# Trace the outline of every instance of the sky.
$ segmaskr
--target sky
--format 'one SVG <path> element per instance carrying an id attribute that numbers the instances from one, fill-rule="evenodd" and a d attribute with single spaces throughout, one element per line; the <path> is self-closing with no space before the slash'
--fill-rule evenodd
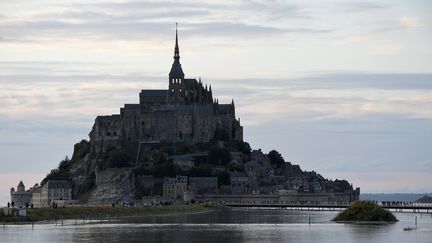
<path id="1" fill-rule="evenodd" d="M 236 112 L 244 127 L 244 137 L 253 147 L 267 152 L 272 149 L 278 150 L 286 160 L 299 165 L 305 170 L 313 170 L 330 179 L 346 179 L 365 192 L 432 192 L 432 182 L 432 2 L 427 0 L 358 1 L 353 0 L 305 1 L 242 0 L 226 1 L 145 1 L 109 0 L 93 1 L 55 0 L 33 1 L 16 0 L 0 2 L 0 203 L 9 200 L 9 189 L 22 179 L 28 188 L 38 182 L 66 156 L 71 156 L 74 143 L 87 138 L 96 116 L 114 114 L 126 103 L 137 103 L 140 89 L 167 89 L 168 75 L 173 59 L 175 23 L 179 22 L 179 40 L 182 66 L 187 78 L 202 78 L 203 82 L 212 85 L 213 93 L 222 104 L 235 100 Z"/>

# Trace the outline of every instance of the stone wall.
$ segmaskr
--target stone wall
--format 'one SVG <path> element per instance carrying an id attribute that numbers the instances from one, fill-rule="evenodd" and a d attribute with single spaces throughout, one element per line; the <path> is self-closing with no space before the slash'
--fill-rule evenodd
<path id="1" fill-rule="evenodd" d="M 206 142 L 210 141 L 214 136 L 216 129 L 220 129 L 225 130 L 231 140 L 243 140 L 243 129 L 239 121 L 235 119 L 234 104 L 203 103 L 171 105 L 162 103 L 164 98 L 157 96 L 145 98 L 145 93 L 151 94 L 155 93 L 158 94 L 164 90 L 153 90 L 156 92 L 151 92 L 151 90 L 143 90 L 140 96 L 141 104 L 126 104 L 120 111 L 120 115 L 102 116 L 97 117 L 90 135 L 90 142 L 92 150 L 97 157 L 111 148 L 117 148 L 126 143 L 133 142 L 152 141 L 187 142 L 193 143 Z"/>
<path id="2" fill-rule="evenodd" d="M 286 194 L 282 195 L 276 194 L 242 194 L 224 195 L 210 194 L 194 195 L 192 198 L 199 201 L 212 201 L 216 203 L 234 204 L 241 205 L 273 205 L 306 204 L 343 204 L 347 204 L 351 202 L 359 200 L 359 190 L 353 190 L 353 191 L 341 193 L 309 193 L 293 192 Z"/>
<path id="3" fill-rule="evenodd" d="M 25 207 L 27 202 L 27 205 L 30 205 L 31 203 L 31 199 L 32 195 L 31 192 L 15 192 L 11 193 L 11 202 L 14 202 L 16 208 L 17 207 Z"/>

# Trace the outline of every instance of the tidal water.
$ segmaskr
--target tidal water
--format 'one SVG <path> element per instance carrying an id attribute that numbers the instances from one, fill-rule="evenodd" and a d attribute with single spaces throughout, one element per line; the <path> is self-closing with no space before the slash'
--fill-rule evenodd
<path id="1" fill-rule="evenodd" d="M 387 225 L 373 225 L 343 224 L 330 222 L 337 212 L 273 210 L 261 210 L 257 211 L 247 210 L 231 210 L 227 209 L 201 213 L 159 216 L 151 216 L 143 218 L 128 218 L 115 222 L 83 224 L 79 221 L 71 220 L 63 222 L 63 226 L 58 222 L 39 223 L 34 225 L 12 225 L 0 226 L 0 242 L 148 242 L 198 242 L 202 243 L 251 242 L 369 242 L 414 243 L 419 242 L 432 243 L 432 214 L 395 213 L 400 222 Z M 405 231 L 404 227 L 415 227 L 415 217 L 417 217 L 417 230 Z"/>

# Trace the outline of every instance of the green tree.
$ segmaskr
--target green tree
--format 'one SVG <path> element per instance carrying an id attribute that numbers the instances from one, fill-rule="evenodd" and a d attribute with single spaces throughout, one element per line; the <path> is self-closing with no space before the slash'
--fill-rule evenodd
<path id="1" fill-rule="evenodd" d="M 229 166 L 229 170 L 232 171 L 244 171 L 244 164 L 240 163 L 231 163 Z"/>
<path id="2" fill-rule="evenodd" d="M 216 175 L 218 179 L 218 186 L 220 187 L 222 185 L 230 185 L 230 176 L 228 172 L 224 171 L 220 172 L 219 171 Z"/>
<path id="3" fill-rule="evenodd" d="M 201 164 L 197 167 L 194 167 L 189 171 L 188 176 L 195 177 L 202 177 L 211 176 L 212 174 L 212 165 L 207 163 L 203 163 L 205 164 Z"/>
<path id="4" fill-rule="evenodd" d="M 78 189 L 78 193 L 77 197 L 81 199 L 86 199 L 89 197 L 90 193 L 95 187 L 96 186 L 95 181 L 95 176 L 93 173 L 92 175 L 86 178 L 85 179 L 79 186 Z"/>
<path id="5" fill-rule="evenodd" d="M 84 158 L 85 155 L 89 153 L 90 149 L 90 145 L 89 141 L 82 139 L 78 144 L 77 142 L 74 146 L 74 150 L 72 158 L 72 161 L 77 161 L 83 158 Z"/>
<path id="6" fill-rule="evenodd" d="M 117 168 L 128 167 L 131 160 L 130 156 L 129 156 L 125 150 L 121 149 L 114 149 L 110 151 L 109 150 L 107 162 L 106 165 L 108 166 L 105 168 Z"/>
<path id="7" fill-rule="evenodd" d="M 177 173 L 177 169 L 173 162 L 170 160 L 166 161 L 161 161 L 154 165 L 152 169 L 153 173 L 154 176 L 159 177 L 165 177 L 163 176 L 171 177 L 175 176 Z"/>
<path id="8" fill-rule="evenodd" d="M 268 157 L 270 161 L 271 164 L 277 167 L 281 167 L 284 166 L 285 162 L 283 157 L 282 156 L 279 152 L 275 150 L 271 150 L 268 155 Z"/>
<path id="9" fill-rule="evenodd" d="M 229 141 L 230 139 L 229 134 L 226 130 L 222 129 L 216 129 L 214 133 L 214 135 L 213 140 L 218 141 Z"/>
<path id="10" fill-rule="evenodd" d="M 231 156 L 230 151 L 225 148 L 221 148 L 217 146 L 215 146 L 211 148 L 208 153 L 208 162 L 214 165 L 227 165 L 231 160 Z"/>
<path id="11" fill-rule="evenodd" d="M 335 190 L 336 191 L 341 192 L 349 190 L 351 190 L 353 189 L 351 185 L 350 185 L 348 181 L 344 180 L 340 180 L 336 179 L 333 183 Z"/>
<path id="12" fill-rule="evenodd" d="M 64 160 L 60 161 L 58 167 L 54 169 L 51 170 L 43 180 L 42 179 L 41 185 L 45 184 L 48 180 L 69 180 L 70 178 L 70 174 L 69 170 L 72 163 L 72 161 L 66 156 Z"/>
<path id="13" fill-rule="evenodd" d="M 241 141 L 239 141 L 237 147 L 238 151 L 242 152 L 243 154 L 250 155 L 251 151 L 251 147 L 250 147 L 249 143 Z"/>

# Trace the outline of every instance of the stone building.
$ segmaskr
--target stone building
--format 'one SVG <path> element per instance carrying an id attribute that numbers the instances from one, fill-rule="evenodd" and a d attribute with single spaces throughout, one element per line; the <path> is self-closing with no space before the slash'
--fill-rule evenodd
<path id="1" fill-rule="evenodd" d="M 187 197 L 191 197 L 190 195 L 201 194 L 211 194 L 218 193 L 218 177 L 192 177 L 182 176 L 176 175 L 178 176 L 172 178 L 166 177 L 163 183 L 163 198 L 167 199 L 171 199 L 189 201 L 184 199 Z M 190 196 L 185 196 L 185 194 L 189 194 Z"/>
<path id="2" fill-rule="evenodd" d="M 219 104 L 218 99 L 214 99 L 211 86 L 204 85 L 200 79 L 186 78 L 180 63 L 180 59 L 177 29 L 174 52 L 174 61 L 168 76 L 168 90 L 142 90 L 139 95 L 139 104 L 126 104 L 120 110 L 120 114 L 108 116 L 98 116 L 89 135 L 93 151 L 99 154 L 113 147 L 119 147 L 126 143 L 152 143 L 164 141 L 194 143 L 207 142 L 216 137 L 232 140 L 243 141 L 243 128 L 240 124 L 240 119 L 236 120 L 234 100 L 228 104 Z"/>
<path id="3" fill-rule="evenodd" d="M 219 192 L 218 191 L 218 178 L 216 177 L 189 177 L 189 185 L 188 187 L 189 191 L 199 194 L 203 194 L 208 193 L 210 194 Z"/>
<path id="4" fill-rule="evenodd" d="M 190 155 L 181 155 L 171 156 L 171 158 L 174 164 L 180 168 L 185 171 L 189 171 L 190 169 L 194 167 L 194 161 L 193 156 L 189 154 Z"/>
<path id="5" fill-rule="evenodd" d="M 42 186 L 38 188 L 34 188 L 32 195 L 32 202 L 35 207 L 47 207 L 51 206 L 54 201 L 58 203 L 61 202 L 68 201 L 72 200 L 72 188 L 69 182 L 65 180 L 49 180 Z"/>
<path id="6" fill-rule="evenodd" d="M 176 177 L 172 178 L 167 177 L 164 179 L 163 186 L 163 197 L 166 199 L 175 199 L 173 200 L 179 199 L 183 199 L 183 195 L 185 191 L 186 193 L 188 182 L 188 177 L 186 176 L 181 176 L 177 175 Z"/>
<path id="7" fill-rule="evenodd" d="M 32 192 L 31 202 L 34 206 L 35 207 L 39 208 L 40 207 L 49 206 L 47 205 L 43 205 L 43 202 L 47 200 L 43 200 L 41 192 L 41 188 L 40 186 L 35 188 L 34 189 Z"/>
<path id="8" fill-rule="evenodd" d="M 25 188 L 25 187 L 22 181 L 20 181 L 18 185 L 16 190 L 12 187 L 10 190 L 11 200 L 11 204 L 12 202 L 14 203 L 14 207 L 25 207 L 30 205 L 31 203 L 32 194 L 30 190 L 26 191 Z"/>
<path id="9" fill-rule="evenodd" d="M 250 184 L 250 180 L 248 176 L 245 173 L 241 172 L 231 172 L 230 175 L 230 179 L 231 193 L 234 194 L 245 194 L 252 193 L 252 189 Z"/>

